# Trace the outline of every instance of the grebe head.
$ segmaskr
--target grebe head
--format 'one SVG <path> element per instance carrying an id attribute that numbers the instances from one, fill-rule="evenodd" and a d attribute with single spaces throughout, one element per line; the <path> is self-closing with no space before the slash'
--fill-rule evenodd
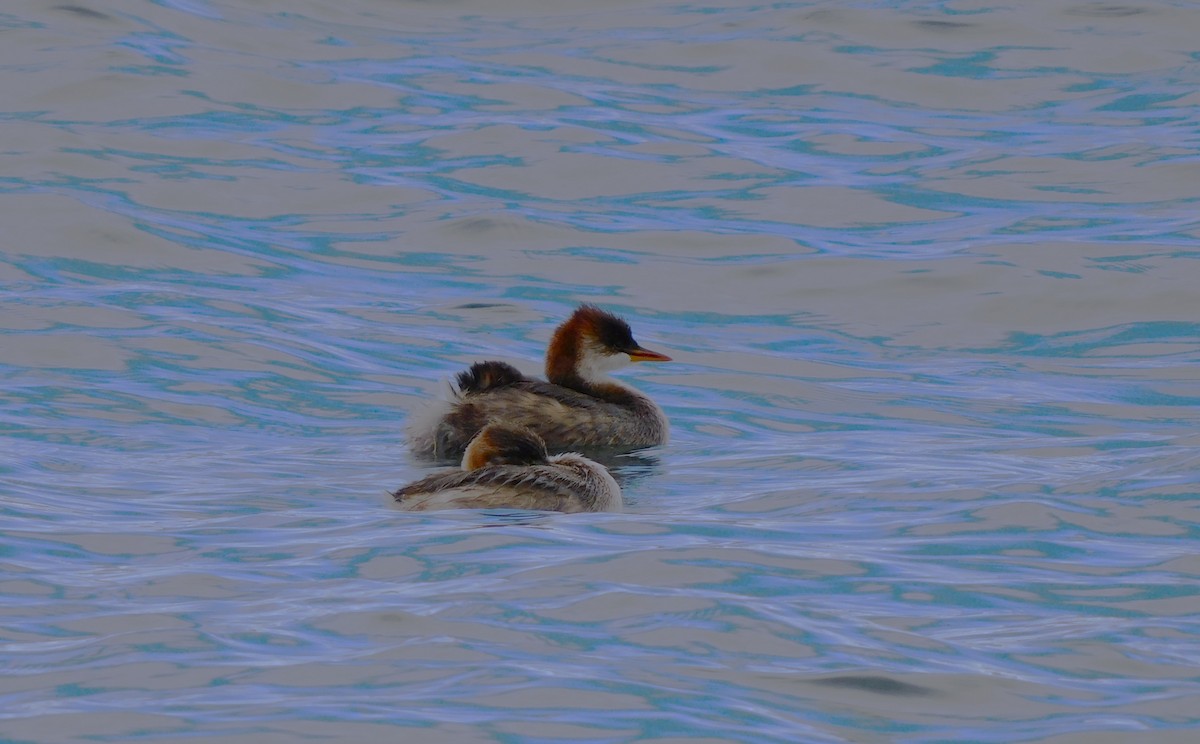
<path id="1" fill-rule="evenodd" d="M 621 368 L 632 362 L 647 361 L 670 361 L 670 357 L 640 346 L 633 338 L 630 327 L 624 320 L 593 305 L 586 304 L 580 306 L 554 333 L 547 352 L 546 367 L 547 380 L 560 384 L 575 380 L 602 381 L 610 371 Z"/>
<path id="2" fill-rule="evenodd" d="M 509 424 L 491 423 L 480 430 L 470 442 L 465 450 L 462 462 L 462 469 L 469 471 L 489 465 L 526 465 L 543 464 L 547 462 L 548 454 L 544 440 L 536 433 L 526 428 Z"/>

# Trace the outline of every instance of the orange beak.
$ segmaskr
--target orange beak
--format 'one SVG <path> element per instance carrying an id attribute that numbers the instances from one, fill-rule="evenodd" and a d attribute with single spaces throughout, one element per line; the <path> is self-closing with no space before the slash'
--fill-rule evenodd
<path id="1" fill-rule="evenodd" d="M 627 352 L 632 362 L 652 361 L 661 362 L 668 361 L 672 361 L 670 357 L 660 353 L 646 349 L 639 346 Z"/>

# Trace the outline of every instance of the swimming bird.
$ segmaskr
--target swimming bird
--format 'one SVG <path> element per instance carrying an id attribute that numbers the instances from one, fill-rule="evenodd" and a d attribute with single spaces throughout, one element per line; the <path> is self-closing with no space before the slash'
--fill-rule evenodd
<path id="1" fill-rule="evenodd" d="M 478 431 L 491 422 L 504 422 L 524 427 L 538 434 L 552 453 L 578 449 L 630 450 L 666 443 L 669 427 L 665 414 L 649 397 L 609 376 L 608 372 L 638 361 L 670 361 L 670 357 L 638 345 L 626 321 L 593 305 L 583 304 L 554 331 L 546 353 L 545 365 L 546 381 L 529 378 L 507 363 L 496 361 L 479 362 L 457 375 L 449 401 L 416 418 L 409 430 L 410 446 L 415 454 L 434 459 L 450 459 L 459 456 Z"/>
<path id="2" fill-rule="evenodd" d="M 604 466 L 576 453 L 549 455 L 544 441 L 535 433 L 522 427 L 498 423 L 485 426 L 472 440 L 465 451 L 461 468 L 436 473 L 399 489 L 392 494 L 401 508 L 413 511 L 459 508 L 502 508 L 569 512 L 620 511 L 622 503 L 620 488 Z"/>

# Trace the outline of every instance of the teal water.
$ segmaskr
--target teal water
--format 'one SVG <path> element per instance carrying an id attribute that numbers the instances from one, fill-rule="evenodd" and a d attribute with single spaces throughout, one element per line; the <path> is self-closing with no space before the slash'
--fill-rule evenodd
<path id="1" fill-rule="evenodd" d="M 333 741 L 480 742 L 1191 742 L 1200 719 L 1198 346 L 1200 297 L 1195 12 L 1187 3 L 770 3 L 687 4 L 302 2 L 278 8 L 236 3 L 120 1 L 4 9 L 0 277 L 0 742 Z M 403 425 L 470 361 L 495 357 L 536 373 L 551 329 L 583 300 L 623 313 L 639 340 L 677 360 L 620 373 L 663 405 L 673 427 L 670 444 L 615 461 L 627 511 L 613 515 L 394 511 L 385 492 L 428 471 L 406 452 Z"/>

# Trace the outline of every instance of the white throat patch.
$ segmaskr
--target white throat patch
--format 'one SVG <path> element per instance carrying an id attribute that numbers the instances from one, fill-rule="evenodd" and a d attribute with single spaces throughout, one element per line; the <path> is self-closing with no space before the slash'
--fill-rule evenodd
<path id="1" fill-rule="evenodd" d="M 628 366 L 631 362 L 629 355 L 622 352 L 610 354 L 597 345 L 591 344 L 584 344 L 578 366 L 578 371 L 583 380 L 604 381 L 609 380 L 608 373 L 615 370 Z"/>

